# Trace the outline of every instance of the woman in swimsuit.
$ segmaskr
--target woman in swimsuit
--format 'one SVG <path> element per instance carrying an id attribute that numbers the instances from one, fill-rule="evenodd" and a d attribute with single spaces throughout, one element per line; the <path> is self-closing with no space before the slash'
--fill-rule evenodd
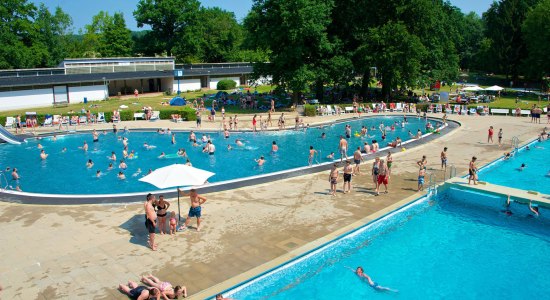
<path id="1" fill-rule="evenodd" d="M 142 276 L 141 281 L 146 284 L 150 286 L 159 290 L 161 295 L 165 298 L 172 299 L 176 299 L 182 296 L 185 298 L 187 297 L 187 290 L 185 286 L 179 286 L 173 287 L 171 283 L 167 282 L 163 282 L 151 274 L 147 276 Z"/>
<path id="2" fill-rule="evenodd" d="M 166 228 L 166 220 L 167 210 L 170 206 L 170 204 L 168 201 L 164 200 L 164 196 L 160 195 L 158 200 L 155 205 L 157 209 L 156 214 L 157 212 L 158 222 L 158 226 L 160 233 L 161 234 L 165 234 Z"/>
<path id="3" fill-rule="evenodd" d="M 386 159 L 388 171 L 388 179 L 391 175 L 391 167 L 393 162 L 393 158 L 391 153 L 389 150 L 386 158 Z"/>

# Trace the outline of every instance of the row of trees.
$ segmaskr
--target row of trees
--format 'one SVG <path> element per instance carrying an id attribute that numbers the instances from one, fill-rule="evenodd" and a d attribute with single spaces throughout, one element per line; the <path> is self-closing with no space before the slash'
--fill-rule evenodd
<path id="1" fill-rule="evenodd" d="M 43 67 L 54 67 L 66 57 L 112 57 L 170 55 L 175 56 L 180 63 L 199 62 L 256 61 L 268 60 L 266 53 L 257 51 L 250 45 L 245 45 L 247 33 L 237 21 L 234 14 L 216 7 L 212 8 L 201 7 L 198 0 L 140 0 L 133 14 L 139 28 L 148 25 L 151 29 L 134 32 L 129 30 L 122 13 L 110 14 L 102 10 L 92 18 L 92 22 L 75 34 L 71 17 L 58 6 L 53 13 L 43 4 L 36 6 L 26 0 L 2 0 L 3 8 L 0 12 L 0 69 Z"/>
<path id="2" fill-rule="evenodd" d="M 397 88 L 423 86 L 435 80 L 453 81 L 457 79 L 461 69 L 472 69 L 504 74 L 515 80 L 520 75 L 527 75 L 536 80 L 549 74 L 550 62 L 547 58 L 550 51 L 550 0 L 496 0 L 481 18 L 474 13 L 465 14 L 445 0 L 255 0 L 252 9 L 242 24 L 238 23 L 233 13 L 217 8 L 203 8 L 198 0 L 140 0 L 133 14 L 138 26 L 151 29 L 135 32 L 129 30 L 121 13 L 100 12 L 77 34 L 73 33 L 71 17 L 60 8 L 51 13 L 43 3 L 37 7 L 26 0 L 3 0 L 5 10 L 0 8 L 0 69 L 56 66 L 64 57 L 95 57 L 172 55 L 180 62 L 208 62 L 249 61 L 260 62 L 257 67 L 258 75 L 272 75 L 281 86 L 300 93 L 313 86 L 320 98 L 325 85 L 346 85 L 357 78 L 363 78 L 359 84 L 364 92 L 374 72 L 382 79 L 384 95 L 388 95 Z"/>
<path id="3" fill-rule="evenodd" d="M 358 75 L 363 75 L 361 85 L 364 94 L 370 80 L 372 71 L 376 70 L 383 84 L 382 92 L 387 97 L 398 87 L 402 88 L 423 86 L 436 80 L 457 81 L 460 69 L 472 69 L 503 74 L 515 80 L 522 74 L 538 80 L 550 70 L 550 63 L 547 58 L 550 51 L 550 0 L 503 0 L 493 2 L 489 10 L 480 17 L 474 13 L 465 14 L 448 2 L 441 0 L 381 0 L 255 0 L 252 10 L 245 20 L 244 25 L 256 46 L 269 51 L 269 63 L 258 67 L 259 74 L 272 74 L 276 82 L 293 91 L 303 91 L 313 83 L 317 91 L 317 97 L 322 97 L 322 87 L 327 84 L 346 85 Z"/>

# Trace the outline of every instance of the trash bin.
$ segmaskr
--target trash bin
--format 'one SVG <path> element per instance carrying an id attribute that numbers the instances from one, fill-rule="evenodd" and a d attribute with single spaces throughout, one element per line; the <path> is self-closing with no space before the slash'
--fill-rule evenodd
<path id="1" fill-rule="evenodd" d="M 88 101 L 87 97 L 84 97 L 84 104 L 87 104 Z"/>

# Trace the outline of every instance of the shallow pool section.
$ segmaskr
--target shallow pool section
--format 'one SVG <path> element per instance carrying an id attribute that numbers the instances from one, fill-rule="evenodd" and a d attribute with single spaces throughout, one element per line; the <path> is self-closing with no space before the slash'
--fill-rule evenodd
<path id="1" fill-rule="evenodd" d="M 550 143 L 547 139 L 546 141 L 530 143 L 528 151 L 525 147 L 521 149 L 511 158 L 507 160 L 501 159 L 481 170 L 479 176 L 480 180 L 489 182 L 495 184 L 502 185 L 532 191 L 537 191 L 544 194 L 550 194 Z M 520 170 L 523 163 L 526 167 Z"/>
<path id="2" fill-rule="evenodd" d="M 138 180 L 150 170 L 177 163 L 185 163 L 186 159 L 176 154 L 180 148 L 185 149 L 189 159 L 194 167 L 217 173 L 208 182 L 217 182 L 267 174 L 279 171 L 308 166 L 309 147 L 313 146 L 318 152 L 312 163 L 317 164 L 332 161 L 326 157 L 332 152 L 336 153 L 335 158 L 339 158 L 337 150 L 340 136 L 345 134 L 345 124 L 350 124 L 352 129 L 352 137 L 348 139 L 349 145 L 348 155 L 352 155 L 354 150 L 366 141 L 377 140 L 382 148 L 387 146 L 387 142 L 398 136 L 404 141 L 409 140 L 409 131 L 415 135 L 418 129 L 425 133 L 426 120 L 409 117 L 404 129 L 399 125 L 392 131 L 390 127 L 396 122 L 400 123 L 403 117 L 368 117 L 305 130 L 287 130 L 256 133 L 250 132 L 231 133 L 229 138 L 225 139 L 222 132 L 205 132 L 205 136 L 211 139 L 216 148 L 214 156 L 203 152 L 202 132 L 196 134 L 200 144 L 194 148 L 189 141 L 189 132 L 175 132 L 175 144 L 171 144 L 171 134 L 159 134 L 155 132 L 133 132 L 115 134 L 111 131 L 101 132 L 98 142 L 93 142 L 92 133 L 58 136 L 55 141 L 51 137 L 40 139 L 32 139 L 21 145 L 0 144 L 0 167 L 3 171 L 8 167 L 18 169 L 21 178 L 19 183 L 23 192 L 72 195 L 77 194 L 116 194 L 149 191 L 156 188 Z M 128 152 L 135 151 L 135 159 L 124 159 L 128 169 L 123 170 L 119 169 L 120 161 L 123 157 L 123 138 L 128 138 Z M 361 131 L 361 126 L 366 126 L 370 129 L 367 138 L 356 137 L 355 132 Z M 382 141 L 379 126 L 388 127 L 386 141 Z M 41 160 L 39 143 L 48 155 L 47 160 Z M 265 164 L 260 168 L 255 161 L 261 156 L 265 156 Z M 272 142 L 277 142 L 279 149 L 278 153 L 271 153 Z M 119 180 L 116 175 L 121 171 L 126 175 L 126 180 Z M 80 149 L 85 141 L 89 146 L 88 152 Z M 112 151 L 116 155 L 117 161 L 109 161 Z M 236 145 L 236 138 L 245 143 L 241 147 Z M 88 160 L 92 160 L 93 167 L 86 167 Z M 144 147 L 144 143 L 154 147 L 148 150 Z M 428 121 L 437 127 L 438 121 Z M 15 188 L 16 183 L 11 180 L 10 185 Z M 109 170 L 109 163 L 113 163 L 113 169 Z M 95 177 L 99 169 L 101 176 Z M 164 152 L 166 157 L 158 158 Z M 321 138 L 322 133 L 326 134 L 326 138 Z"/>
<path id="3" fill-rule="evenodd" d="M 550 288 L 550 255 L 550 211 L 541 208 L 542 217 L 533 218 L 524 205 L 513 203 L 511 208 L 514 213 L 510 217 L 501 211 L 505 199 L 501 197 L 453 188 L 447 188 L 430 200 L 424 198 L 369 225 L 328 244 L 323 247 L 224 293 L 224 296 L 236 299 L 468 299 L 530 299 L 538 297 Z M 355 268 L 361 265 L 378 285 L 397 289 L 397 293 L 377 291 L 345 267 Z"/>

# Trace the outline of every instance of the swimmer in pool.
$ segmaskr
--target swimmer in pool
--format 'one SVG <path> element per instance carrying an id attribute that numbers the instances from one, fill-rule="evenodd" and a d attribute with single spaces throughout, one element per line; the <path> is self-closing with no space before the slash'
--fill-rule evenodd
<path id="1" fill-rule="evenodd" d="M 517 169 L 520 171 L 522 171 L 527 167 L 525 163 L 522 163 L 520 167 L 520 168 Z"/>
<path id="2" fill-rule="evenodd" d="M 136 172 L 132 175 L 132 177 L 136 177 L 143 172 L 141 170 L 139 167 Z"/>
<path id="3" fill-rule="evenodd" d="M 113 169 L 113 165 L 114 164 L 110 163 L 107 170 L 112 170 Z"/>
<path id="4" fill-rule="evenodd" d="M 360 278 L 367 281 L 368 284 L 373 288 L 378 291 L 380 291 L 399 292 L 396 290 L 394 290 L 390 288 L 381 286 L 372 280 L 370 276 L 365 273 L 364 274 L 363 268 L 359 266 L 356 270 L 351 269 L 353 268 L 345 267 L 351 270 L 353 272 Z"/>
<path id="5" fill-rule="evenodd" d="M 135 154 L 134 150 L 131 150 L 130 154 L 128 156 L 129 159 L 131 159 L 135 158 Z"/>
<path id="6" fill-rule="evenodd" d="M 43 149 L 43 146 L 39 143 L 38 142 L 37 148 L 39 149 Z"/>
<path id="7" fill-rule="evenodd" d="M 48 154 L 46 154 L 44 150 L 41 150 L 40 157 L 42 160 L 46 160 L 47 156 L 48 158 Z"/>
<path id="8" fill-rule="evenodd" d="M 87 163 L 86 164 L 87 168 L 92 168 L 94 165 L 93 161 L 91 160 L 93 159 L 89 159 Z"/>
<path id="9" fill-rule="evenodd" d="M 121 171 L 120 171 L 117 176 L 119 178 L 117 179 L 123 180 L 127 179 L 126 178 L 123 172 Z"/>
<path id="10" fill-rule="evenodd" d="M 96 173 L 96 177 L 98 178 L 102 177 L 100 176 L 102 175 L 100 170 L 97 170 Z"/>
<path id="11" fill-rule="evenodd" d="M 185 165 L 190 166 L 192 166 L 192 164 L 189 159 L 187 159 Z"/>
<path id="12" fill-rule="evenodd" d="M 504 156 L 503 160 L 507 160 L 511 158 L 513 156 L 512 153 L 508 152 L 506 152 L 505 154 L 504 152 Z"/>
<path id="13" fill-rule="evenodd" d="M 117 160 L 115 152 L 113 151 L 111 154 L 110 158 L 109 159 L 113 161 L 116 161 Z"/>
<path id="14" fill-rule="evenodd" d="M 164 152 L 160 152 L 162 153 L 157 157 L 160 158 L 165 158 L 165 153 Z"/>
<path id="15" fill-rule="evenodd" d="M 180 148 L 177 153 L 177 155 L 183 157 L 187 157 L 187 154 L 185 149 L 181 148 Z"/>
<path id="16" fill-rule="evenodd" d="M 82 147 L 78 147 L 81 149 L 86 152 L 87 150 L 88 152 L 88 144 L 86 142 L 85 140 Z"/>
<path id="17" fill-rule="evenodd" d="M 505 210 L 503 212 L 507 215 L 509 216 L 513 214 L 510 208 L 510 206 L 513 201 L 512 199 L 511 201 L 511 197 L 509 194 L 507 197 L 507 201 L 505 203 L 505 208 L 504 206 Z"/>
<path id="18" fill-rule="evenodd" d="M 67 150 L 67 148 L 65 146 L 62 150 L 62 152 L 66 152 Z"/>
<path id="19" fill-rule="evenodd" d="M 124 160 L 121 160 L 119 166 L 119 168 L 123 170 L 127 169 L 127 165 Z"/>
<path id="20" fill-rule="evenodd" d="M 240 147 L 244 147 L 246 145 L 243 143 L 238 139 L 235 140 L 236 145 Z"/>
<path id="21" fill-rule="evenodd" d="M 200 145 L 198 145 L 196 140 L 191 141 L 193 142 L 192 146 L 194 147 L 198 147 Z"/>
<path id="22" fill-rule="evenodd" d="M 262 156 L 258 159 L 255 159 L 255 161 L 258 165 L 259 166 L 263 166 L 263 165 L 265 162 L 264 156 Z"/>
<path id="23" fill-rule="evenodd" d="M 324 132 L 322 133 L 320 138 L 325 139 L 326 138 L 326 134 Z"/>
<path id="24" fill-rule="evenodd" d="M 335 153 L 334 152 L 330 152 L 332 153 L 330 154 L 325 158 L 332 160 L 334 160 Z"/>
<path id="25" fill-rule="evenodd" d="M 274 153 L 278 151 L 278 148 L 279 150 L 277 143 L 276 145 L 276 141 L 273 141 L 272 143 L 271 152 Z"/>
<path id="26" fill-rule="evenodd" d="M 205 143 L 208 141 L 208 137 L 204 134 L 203 133 L 201 140 L 204 144 Z"/>
<path id="27" fill-rule="evenodd" d="M 227 149 L 228 151 L 232 150 L 232 149 L 231 145 L 227 145 Z"/>

